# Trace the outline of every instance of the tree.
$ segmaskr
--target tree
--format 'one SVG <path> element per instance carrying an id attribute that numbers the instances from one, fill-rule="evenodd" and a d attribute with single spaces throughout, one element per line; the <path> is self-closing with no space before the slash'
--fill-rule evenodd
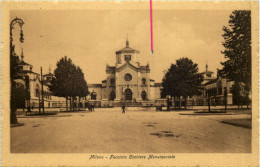
<path id="1" fill-rule="evenodd" d="M 251 91 L 251 11 L 245 10 L 234 10 L 230 16 L 229 27 L 224 26 L 223 28 L 224 34 L 222 35 L 224 38 L 223 46 L 225 47 L 225 50 L 221 52 L 227 60 L 221 63 L 223 66 L 223 72 L 226 74 L 227 78 L 236 82 L 233 86 L 233 91 L 237 91 L 244 90 L 247 97 L 246 101 L 249 101 L 249 95 Z M 234 94 L 238 95 L 241 93 L 237 92 Z M 243 86 L 239 89 L 238 86 Z"/>
<path id="2" fill-rule="evenodd" d="M 54 72 L 54 77 L 49 87 L 53 94 L 60 97 L 65 97 L 66 99 L 66 109 L 68 112 L 68 106 L 67 101 L 69 96 L 70 98 L 70 109 L 72 105 L 74 109 L 74 100 L 76 96 L 83 97 L 87 95 L 88 93 L 87 83 L 84 78 L 84 74 L 80 68 L 81 67 L 77 67 L 73 64 L 71 59 L 66 57 L 63 58 L 57 62 L 57 67 Z"/>
<path id="3" fill-rule="evenodd" d="M 177 71 L 177 66 L 175 64 L 171 64 L 171 67 L 169 68 L 162 81 L 162 86 L 163 88 L 161 94 L 162 92 L 162 97 L 165 98 L 169 95 L 174 98 L 174 103 L 176 108 L 176 98 L 181 96 L 180 95 L 180 94 L 178 82 L 179 77 Z"/>
<path id="4" fill-rule="evenodd" d="M 16 94 L 17 94 L 16 87 L 15 79 L 21 78 L 20 77 L 21 71 L 18 66 L 18 65 L 20 61 L 18 56 L 16 55 L 15 50 L 15 46 L 11 44 L 10 45 L 10 74 L 11 90 L 11 94 L 10 103 L 11 113 L 10 118 L 11 124 L 15 124 L 17 123 L 16 112 L 17 99 Z"/>
<path id="5" fill-rule="evenodd" d="M 233 100 L 234 104 L 238 105 L 238 109 L 241 105 L 241 109 L 243 104 L 249 105 L 250 101 L 251 102 L 249 98 L 248 97 L 248 91 L 247 91 L 244 89 L 243 88 L 245 87 L 244 83 L 235 82 L 231 89 L 231 91 L 233 95 Z"/>
<path id="6" fill-rule="evenodd" d="M 87 83 L 86 82 L 84 78 L 84 74 L 79 66 L 77 66 L 76 69 L 74 76 L 73 74 L 74 80 L 74 84 L 75 88 L 73 94 L 73 99 L 76 99 L 76 96 L 78 96 L 78 105 L 79 107 L 80 99 L 81 98 L 87 96 L 89 92 L 88 91 Z"/>
<path id="7" fill-rule="evenodd" d="M 66 98 L 66 109 L 68 112 L 68 106 L 67 101 L 70 94 L 71 88 L 72 87 L 71 82 L 72 79 L 69 74 L 70 74 L 71 68 L 73 68 L 74 64 L 73 66 L 71 59 L 68 59 L 66 56 L 57 62 L 57 67 L 54 72 L 54 76 L 52 80 L 51 81 L 51 85 L 49 86 L 50 90 L 51 91 L 52 91 L 55 96 L 64 97 Z"/>
<path id="8" fill-rule="evenodd" d="M 198 65 L 194 63 L 190 59 L 186 58 L 183 58 L 176 60 L 176 64 L 172 64 L 170 68 L 163 79 L 162 84 L 163 87 L 162 94 L 165 97 L 167 95 L 174 97 L 174 100 L 178 99 L 179 103 L 178 105 L 180 108 L 181 104 L 181 98 L 182 96 L 185 100 L 185 108 L 187 101 L 187 97 L 191 97 L 195 95 L 200 95 L 201 93 L 201 82 L 203 81 L 202 77 L 198 72 Z"/>
<path id="9" fill-rule="evenodd" d="M 87 96 L 89 94 L 86 80 L 84 78 L 84 74 L 79 66 L 77 67 L 78 81 L 78 96 L 83 97 Z"/>

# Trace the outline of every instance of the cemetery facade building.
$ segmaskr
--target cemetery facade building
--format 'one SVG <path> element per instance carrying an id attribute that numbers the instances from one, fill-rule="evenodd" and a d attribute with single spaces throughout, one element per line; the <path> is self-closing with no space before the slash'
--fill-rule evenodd
<path id="1" fill-rule="evenodd" d="M 89 95 L 85 98 L 81 98 L 79 103 L 75 104 L 76 106 L 87 107 L 89 103 L 93 103 L 98 107 L 112 107 L 121 106 L 123 102 L 128 106 L 141 106 L 154 105 L 155 99 L 161 99 L 162 83 L 157 83 L 152 79 L 150 77 L 151 70 L 149 64 L 141 65 L 139 61 L 140 52 L 134 49 L 129 46 L 129 41 L 127 40 L 124 48 L 115 52 L 116 61 L 114 66 L 106 65 L 105 69 L 106 77 L 101 83 L 95 84 L 88 84 Z M 33 71 L 33 66 L 25 62 L 23 52 L 21 55 L 21 60 L 18 65 L 24 75 L 24 79 L 19 79 L 15 80 L 19 98 L 18 107 L 22 108 L 28 106 L 38 107 L 43 95 L 44 99 L 44 107 L 66 107 L 66 103 L 65 98 L 54 96 L 52 92 L 48 89 L 54 76 L 49 69 L 49 73 L 42 76 L 42 81 L 40 74 Z M 202 95 L 190 97 L 187 100 L 187 105 L 193 106 L 202 105 L 208 105 L 208 100 L 210 100 L 211 105 L 224 105 L 226 98 L 229 105 L 233 104 L 233 96 L 231 92 L 231 88 L 234 83 L 232 81 L 228 81 L 225 76 L 221 71 L 218 71 L 216 78 L 212 76 L 213 72 L 209 71 L 206 64 L 206 70 L 200 74 L 203 76 L 202 89 Z M 225 98 L 225 89 L 227 93 Z"/>
<path id="2" fill-rule="evenodd" d="M 227 79 L 224 73 L 219 70 L 217 72 L 217 76 L 213 78 L 213 72 L 208 70 L 208 66 L 206 63 L 206 68 L 204 72 L 201 73 L 202 77 L 203 77 L 202 88 L 202 94 L 199 96 L 195 96 L 188 98 L 188 104 L 186 105 L 195 106 L 208 105 L 208 100 L 210 103 L 210 105 L 225 105 L 225 104 L 227 100 L 227 105 L 231 105 L 234 104 L 233 98 L 233 94 L 231 93 L 231 89 L 234 82 Z"/>
<path id="3" fill-rule="evenodd" d="M 113 102 L 115 104 L 121 104 L 122 102 L 134 105 L 140 103 L 150 102 L 153 103 L 155 99 L 161 99 L 161 83 L 157 83 L 152 79 L 150 78 L 150 74 L 151 70 L 149 64 L 141 65 L 139 61 L 140 52 L 134 49 L 129 46 L 129 41 L 127 40 L 124 48 L 115 52 L 116 56 L 116 61 L 114 66 L 107 65 L 105 69 L 106 77 L 101 84 L 88 84 L 88 87 L 90 94 L 88 98 L 92 100 L 100 101 L 102 106 L 103 105 Z"/>

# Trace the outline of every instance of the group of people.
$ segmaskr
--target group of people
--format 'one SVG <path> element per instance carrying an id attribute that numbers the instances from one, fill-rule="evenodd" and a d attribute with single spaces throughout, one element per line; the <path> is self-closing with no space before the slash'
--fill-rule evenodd
<path id="1" fill-rule="evenodd" d="M 94 111 L 95 105 L 93 104 L 88 104 L 88 110 L 90 111 Z"/>
<path id="2" fill-rule="evenodd" d="M 28 104 L 27 108 L 27 112 L 31 112 L 34 108 L 33 104 L 32 106 L 29 106 Z"/>
<path id="3" fill-rule="evenodd" d="M 88 110 L 90 111 L 94 111 L 95 105 L 96 104 L 88 104 Z M 27 108 L 28 113 L 29 112 L 31 112 L 32 111 L 34 107 L 32 106 L 30 107 L 29 105 Z M 125 113 L 125 105 L 123 102 L 122 109 L 122 113 Z"/>

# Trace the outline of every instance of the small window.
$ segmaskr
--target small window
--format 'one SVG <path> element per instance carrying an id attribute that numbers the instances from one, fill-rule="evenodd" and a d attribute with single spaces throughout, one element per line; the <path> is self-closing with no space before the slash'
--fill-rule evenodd
<path id="1" fill-rule="evenodd" d="M 110 85 L 113 86 L 115 85 L 115 80 L 116 79 L 112 78 L 110 80 Z"/>
<path id="2" fill-rule="evenodd" d="M 131 55 L 125 55 L 125 61 L 131 61 Z"/>
<path id="3" fill-rule="evenodd" d="M 146 79 L 144 78 L 142 78 L 142 85 L 146 85 Z"/>

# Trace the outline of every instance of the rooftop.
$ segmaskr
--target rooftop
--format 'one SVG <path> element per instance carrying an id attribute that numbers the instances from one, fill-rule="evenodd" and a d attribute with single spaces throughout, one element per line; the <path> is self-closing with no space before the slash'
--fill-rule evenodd
<path id="1" fill-rule="evenodd" d="M 213 72 L 208 70 L 208 65 L 206 63 L 206 70 L 200 74 L 207 74 L 205 75 L 209 74 L 213 74 Z"/>
<path id="2" fill-rule="evenodd" d="M 116 51 L 116 54 L 127 53 L 138 53 L 140 52 L 130 47 L 129 46 L 129 42 L 127 39 L 126 43 L 126 47 L 120 50 Z"/>
<path id="3" fill-rule="evenodd" d="M 27 63 L 22 60 L 22 61 L 17 64 L 20 65 L 27 65 L 32 66 L 32 65 Z"/>
<path id="4" fill-rule="evenodd" d="M 26 70 L 20 71 L 23 73 L 32 73 L 37 75 L 41 75 L 37 73 L 32 71 Z"/>

